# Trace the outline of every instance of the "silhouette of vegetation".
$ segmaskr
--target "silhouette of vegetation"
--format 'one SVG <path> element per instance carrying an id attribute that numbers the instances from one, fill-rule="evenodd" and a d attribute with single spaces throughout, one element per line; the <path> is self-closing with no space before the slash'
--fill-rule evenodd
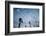
<path id="1" fill-rule="evenodd" d="M 36 27 L 39 27 L 39 21 L 35 21 Z"/>
<path id="2" fill-rule="evenodd" d="M 19 26 L 18 26 L 19 28 L 22 22 L 23 24 L 23 22 L 22 18 L 19 18 Z"/>
<path id="3" fill-rule="evenodd" d="M 29 24 L 31 28 L 31 22 L 29 20 Z"/>

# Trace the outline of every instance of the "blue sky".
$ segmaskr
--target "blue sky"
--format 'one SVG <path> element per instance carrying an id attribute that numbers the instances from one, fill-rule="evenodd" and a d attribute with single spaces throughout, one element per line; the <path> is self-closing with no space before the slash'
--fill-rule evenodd
<path id="1" fill-rule="evenodd" d="M 35 21 L 39 21 L 39 9 L 35 9 L 27 8 L 14 8 L 13 11 L 14 9 L 13 13 L 13 17 L 14 15 L 13 20 L 15 23 L 15 24 L 19 23 L 19 18 L 22 18 L 23 20 L 23 22 L 28 23 L 26 22 L 31 21 L 33 25 L 34 20 Z"/>

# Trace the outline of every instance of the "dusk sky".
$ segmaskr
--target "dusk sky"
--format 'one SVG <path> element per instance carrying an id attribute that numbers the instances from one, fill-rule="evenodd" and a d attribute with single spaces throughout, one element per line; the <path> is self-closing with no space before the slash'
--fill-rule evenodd
<path id="1" fill-rule="evenodd" d="M 26 23 L 28 23 L 30 20 L 33 26 L 35 21 L 39 21 L 39 9 L 35 9 L 27 8 L 14 8 L 13 11 L 13 20 L 15 23 L 13 24 L 18 25 L 19 21 L 19 18 L 22 18 L 23 22 Z M 27 24 L 27 25 L 28 25 L 29 24 Z"/>

